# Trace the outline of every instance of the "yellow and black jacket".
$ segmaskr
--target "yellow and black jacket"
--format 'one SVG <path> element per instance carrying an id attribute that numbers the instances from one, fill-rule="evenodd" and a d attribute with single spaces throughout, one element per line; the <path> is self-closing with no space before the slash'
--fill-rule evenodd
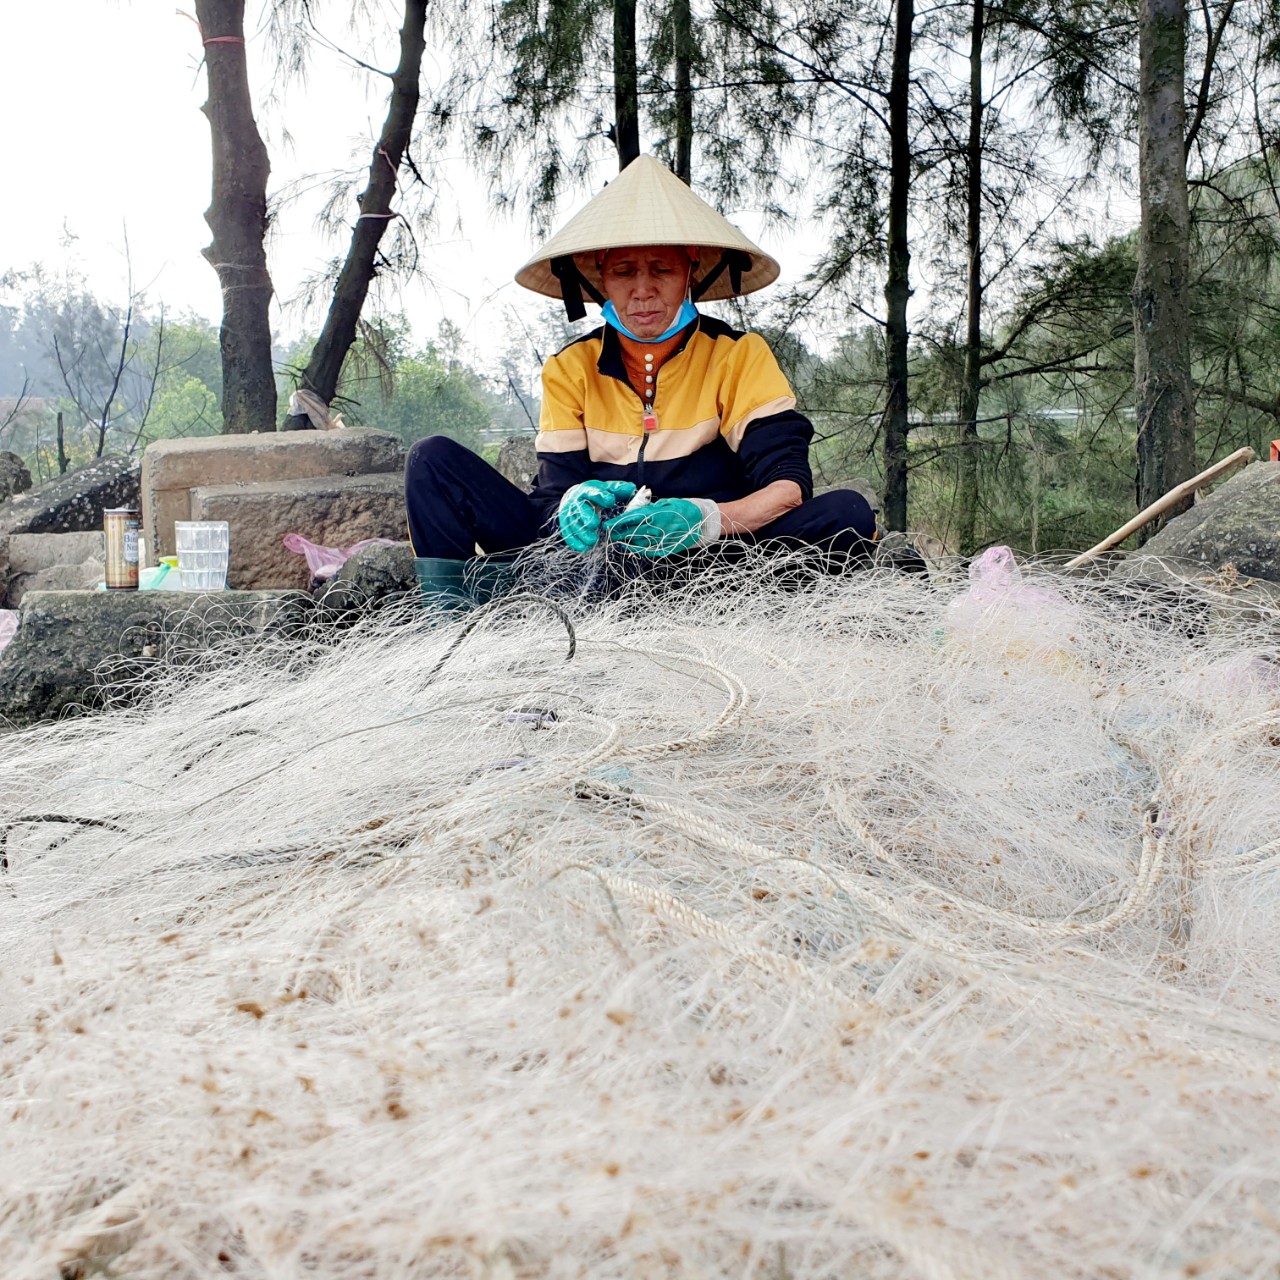
<path id="1" fill-rule="evenodd" d="M 795 410 L 795 397 L 770 348 L 759 334 L 739 332 L 711 317 L 699 315 L 657 373 L 652 404 L 657 429 L 644 429 L 646 403 L 628 381 L 617 332 L 605 326 L 575 341 L 547 361 L 543 370 L 541 420 L 536 446 L 541 469 L 532 497 L 549 520 L 569 486 L 590 478 L 625 480 L 650 487 L 654 497 L 696 497 L 729 502 L 783 478 L 797 482 L 806 501 L 813 494 L 808 448 L 813 432 L 809 420 Z"/>

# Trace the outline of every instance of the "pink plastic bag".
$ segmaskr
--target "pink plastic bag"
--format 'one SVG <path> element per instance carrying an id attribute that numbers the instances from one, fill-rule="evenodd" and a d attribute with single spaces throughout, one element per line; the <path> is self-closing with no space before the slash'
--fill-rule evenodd
<path id="1" fill-rule="evenodd" d="M 19 615 L 17 610 L 0 609 L 0 652 L 4 649 L 13 638 L 18 627 Z"/>
<path id="2" fill-rule="evenodd" d="M 317 545 L 297 533 L 289 533 L 282 540 L 285 548 L 305 557 L 312 578 L 321 580 L 331 577 L 355 553 L 363 548 L 374 545 L 394 545 L 393 540 L 382 538 L 365 539 L 347 548 L 334 548 Z"/>
<path id="3" fill-rule="evenodd" d="M 1008 546 L 991 546 L 969 564 L 969 598 L 980 605 L 1009 602 L 1024 606 L 1061 603 L 1063 597 L 1054 590 L 1023 583 L 1022 569 Z"/>
<path id="4" fill-rule="evenodd" d="M 969 564 L 969 585 L 967 593 L 947 606 L 947 629 L 951 634 L 981 637 L 993 642 L 1029 645 L 1035 648 L 1059 649 L 1069 647 L 1073 639 L 1076 622 L 1075 611 L 1066 599 L 1055 589 L 1024 582 L 1022 570 L 1011 549 L 1005 546 L 996 546 L 987 549 Z"/>

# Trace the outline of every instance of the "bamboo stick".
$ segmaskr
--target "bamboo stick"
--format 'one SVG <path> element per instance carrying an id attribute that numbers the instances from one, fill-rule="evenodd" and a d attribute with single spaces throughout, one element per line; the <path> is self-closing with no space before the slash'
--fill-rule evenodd
<path id="1" fill-rule="evenodd" d="M 1064 568 L 1072 569 L 1088 561 L 1119 543 L 1190 494 L 1242 463 L 1254 461 L 1257 453 L 1250 447 L 1246 446 L 1169 491 L 1095 546 L 1068 562 Z"/>

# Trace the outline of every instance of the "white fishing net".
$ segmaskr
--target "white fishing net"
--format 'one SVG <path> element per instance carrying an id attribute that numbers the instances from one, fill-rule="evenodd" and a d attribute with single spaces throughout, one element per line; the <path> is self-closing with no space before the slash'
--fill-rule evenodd
<path id="1" fill-rule="evenodd" d="M 1275 619 L 1017 567 L 991 556 L 968 583 L 869 574 L 785 584 L 774 561 L 607 604 L 566 603 L 577 644 L 554 607 L 520 596 L 473 614 L 381 615 L 342 637 L 290 636 L 148 671 L 142 706 L 2 738 L 0 1272 L 6 1277 L 866 1277 L 1273 1277 L 1280 1268 L 1280 683 Z"/>

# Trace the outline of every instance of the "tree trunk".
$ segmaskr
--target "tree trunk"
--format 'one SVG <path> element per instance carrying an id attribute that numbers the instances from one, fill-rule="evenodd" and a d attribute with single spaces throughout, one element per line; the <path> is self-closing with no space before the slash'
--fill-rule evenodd
<path id="1" fill-rule="evenodd" d="M 356 336 L 357 326 L 373 276 L 378 247 L 391 219 L 391 203 L 395 195 L 400 164 L 410 141 L 419 101 L 420 72 L 425 43 L 426 0 L 405 0 L 399 63 L 391 78 L 392 89 L 384 126 L 370 162 L 367 185 L 358 199 L 360 211 L 324 326 L 302 375 L 301 386 L 314 392 L 328 405 L 336 394 L 342 367 Z M 309 425 L 309 418 L 286 419 L 285 429 Z"/>
<path id="2" fill-rule="evenodd" d="M 970 555 L 975 551 L 979 480 L 980 441 L 978 424 L 981 391 L 982 225 L 983 85 L 982 62 L 984 38 L 985 0 L 973 0 L 969 59 L 970 81 L 969 127 L 966 147 L 967 183 L 967 327 L 964 354 L 963 382 L 960 399 L 961 445 L 960 454 L 958 543 L 961 554 Z"/>
<path id="3" fill-rule="evenodd" d="M 65 474 L 69 466 L 69 460 L 65 450 L 64 417 L 63 412 L 59 411 L 56 416 L 56 435 L 58 470 L 59 475 Z"/>
<path id="4" fill-rule="evenodd" d="M 1186 40 L 1186 0 L 1141 0 L 1139 16 L 1139 160 L 1141 215 L 1135 288 L 1135 397 L 1138 473 L 1137 500 L 1139 510 L 1191 476 L 1195 469 L 1194 410 L 1191 376 L 1188 309 L 1189 217 L 1185 154 L 1186 118 L 1184 88 Z M 1190 498 L 1147 529 L 1148 535 L 1191 504 Z"/>
<path id="5" fill-rule="evenodd" d="M 693 95 L 691 85 L 691 75 L 694 50 L 691 7 L 690 0 L 673 0 L 671 15 L 674 32 L 675 55 L 676 173 L 685 183 L 691 185 L 691 165 L 693 134 Z"/>
<path id="6" fill-rule="evenodd" d="M 218 275 L 224 303 L 220 339 L 222 361 L 224 433 L 274 431 L 277 395 L 272 364 L 269 310 L 272 288 L 266 262 L 264 240 L 267 224 L 266 185 L 269 172 L 269 159 L 252 114 L 244 39 L 244 0 L 196 0 L 197 17 L 202 31 L 208 78 L 208 98 L 202 110 L 210 122 L 212 141 L 212 201 L 205 216 L 214 238 L 203 253 Z"/>
<path id="7" fill-rule="evenodd" d="M 613 14 L 614 30 L 613 55 L 615 108 L 614 139 L 618 154 L 619 170 L 625 169 L 640 153 L 639 130 L 636 15 L 635 0 L 614 0 Z"/>
<path id="8" fill-rule="evenodd" d="M 897 0 L 894 51 L 888 103 L 890 126 L 890 186 L 888 220 L 886 299 L 886 364 L 888 395 L 885 417 L 884 456 L 885 480 L 884 517 L 889 530 L 905 531 L 907 522 L 908 348 L 907 309 L 910 293 L 909 278 L 910 258 L 907 220 L 911 156 L 909 124 L 909 86 L 914 0 Z"/>

